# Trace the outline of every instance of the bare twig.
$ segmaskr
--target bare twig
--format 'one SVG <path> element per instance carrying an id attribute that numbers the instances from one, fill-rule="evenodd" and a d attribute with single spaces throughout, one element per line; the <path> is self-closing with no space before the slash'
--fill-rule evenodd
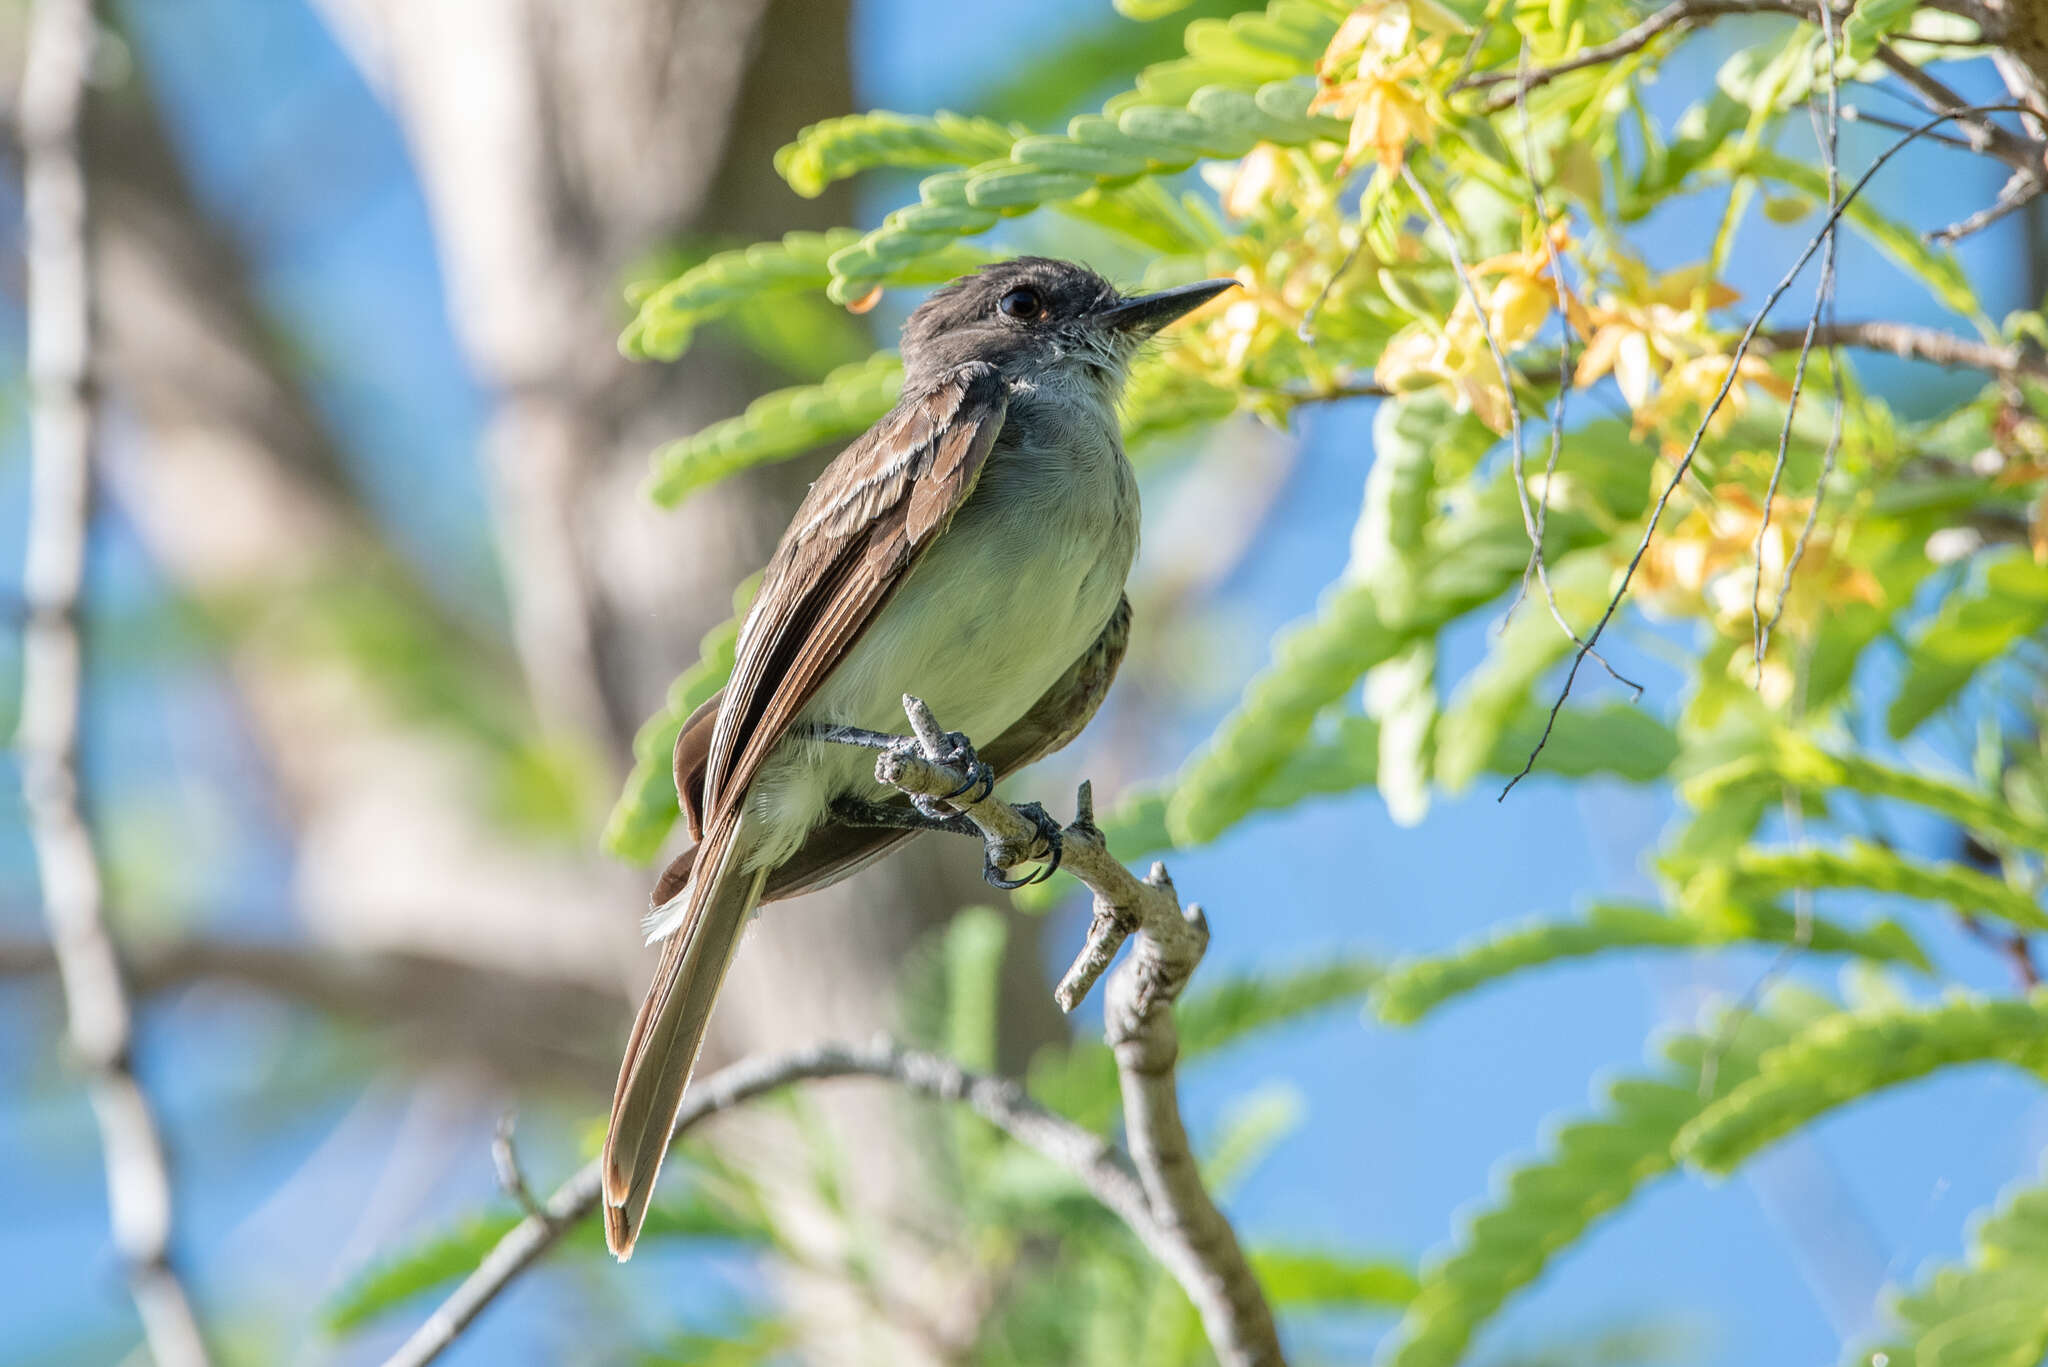
<path id="1" fill-rule="evenodd" d="M 543 1216 L 544 1210 L 530 1188 L 519 1161 L 515 1141 L 516 1114 L 508 1109 L 500 1118 L 494 1132 L 492 1154 L 500 1188 L 530 1217 Z"/>
<path id="2" fill-rule="evenodd" d="M 1836 224 L 1880 170 L 1919 135 L 1966 113 L 2025 112 L 2023 105 L 1995 104 L 1937 114 L 1884 149 L 1838 202 L 1800 254 L 1763 301 L 1739 339 L 1722 382 L 1703 415 L 1689 443 L 1652 508 L 1641 538 L 1606 606 L 1581 649 L 1574 656 L 1564 682 L 1549 711 L 1545 725 L 1521 770 L 1511 777 L 1499 796 L 1502 801 L 1528 775 L 1543 751 L 1589 651 L 1615 616 L 1651 543 L 1665 511 L 1690 468 L 1714 418 L 1737 382 L 1742 362 L 1768 314 L 1800 274 Z"/>
<path id="3" fill-rule="evenodd" d="M 1792 435 L 1812 350 L 1821 324 L 1834 299 L 1839 225 L 1826 229 L 1820 274 L 1806 328 L 1802 337 L 1773 465 L 1764 497 L 1753 548 L 1754 570 L 1751 607 L 1755 680 L 1754 687 L 1761 689 L 1770 637 L 1780 619 L 1792 586 L 1792 563 L 1781 578 L 1775 609 L 1767 621 L 1762 606 L 1765 549 L 1776 497 L 1788 461 Z M 1824 165 L 1829 208 L 1831 216 L 1839 195 L 1839 83 L 1836 71 L 1838 56 L 1831 10 L 1822 9 L 1822 24 L 1828 70 L 1825 113 L 1816 119 L 1817 139 Z M 1835 422 L 1840 423 L 1839 354 L 1830 348 L 1830 365 L 1836 376 Z M 1809 917 L 1801 920 L 1802 931 L 1808 927 Z"/>
<path id="4" fill-rule="evenodd" d="M 2044 174 L 2040 148 L 1984 116 L 1970 112 L 1970 104 L 1956 91 L 1904 57 L 1888 43 L 1879 42 L 1876 52 L 1877 60 L 1920 97 L 1930 112 L 1956 114 L 1955 123 L 1964 130 L 1973 149 L 1997 158 L 2037 182 Z"/>
<path id="5" fill-rule="evenodd" d="M 889 1080 L 921 1094 L 966 1104 L 1007 1135 L 1075 1174 L 1175 1276 L 1199 1311 L 1217 1358 L 1228 1367 L 1284 1365 L 1271 1312 L 1230 1227 L 1206 1193 L 1181 1119 L 1174 1073 L 1178 1044 L 1171 1008 L 1202 956 L 1209 932 L 1198 907 L 1182 908 L 1162 865 L 1141 881 L 1112 857 L 1092 819 L 1092 799 L 1085 783 L 1077 799 L 1078 818 L 1059 832 L 1062 861 L 1095 895 L 1095 916 L 1085 946 L 1058 989 L 1063 1008 L 1075 1006 L 1129 938 L 1134 948 L 1107 985 L 1107 1036 L 1117 1060 L 1131 1152 L 1039 1106 L 1013 1081 L 976 1075 L 943 1057 L 902 1050 L 883 1040 L 865 1049 L 830 1046 L 734 1065 L 691 1086 L 672 1133 L 679 1136 L 712 1116 L 797 1081 L 853 1076 Z M 600 1191 L 598 1164 L 593 1160 L 516 1225 L 385 1365 L 419 1367 L 437 1358 L 505 1287 L 596 1208 Z M 970 788 L 970 776 L 946 762 L 945 733 L 922 702 L 906 697 L 904 708 L 924 753 L 887 750 L 877 759 L 876 778 L 909 794 L 944 800 L 996 845 L 1004 866 L 1052 854 L 1040 825 L 1024 810 L 987 794 L 974 802 L 943 798 Z"/>
<path id="6" fill-rule="evenodd" d="M 1817 7 L 1799 0 L 1678 0 L 1606 43 L 1585 47 L 1561 62 L 1516 73 L 1502 72 L 1479 73 L 1464 77 L 1453 89 L 1482 89 L 1510 85 L 1532 90 L 1570 73 L 1611 62 L 1641 50 L 1662 33 L 1681 26 L 1732 15 L 1775 13 L 1812 19 Z M 1491 93 L 1480 105 L 1481 112 L 1495 113 L 1515 105 L 1517 94 L 1513 89 Z"/>
<path id="7" fill-rule="evenodd" d="M 1987 926 L 1981 918 L 1958 911 L 1958 920 L 1964 931 L 2005 960 L 2012 969 L 2017 987 L 2023 992 L 2029 992 L 2041 985 L 2041 974 L 2033 956 L 2031 941 L 2023 932 L 1997 929 Z"/>
<path id="8" fill-rule="evenodd" d="M 2001 188 L 1993 203 L 1952 224 L 1925 234 L 1925 240 L 1932 244 L 1941 245 L 1949 244 L 1976 233 L 2025 208 L 2048 191 L 2048 180 L 2038 171 L 2016 171 Z"/>
<path id="9" fill-rule="evenodd" d="M 1907 131 L 1912 127 L 1910 123 L 1870 112 L 1852 104 L 1844 104 L 1839 111 L 1839 117 L 1846 122 L 1856 122 L 1900 132 Z M 1937 133 L 1922 134 L 1922 140 L 1966 151 L 1978 150 L 1977 144 L 1963 138 Z"/>
<path id="10" fill-rule="evenodd" d="M 1403 178 L 1446 243 L 1446 250 L 1487 345 L 1505 392 L 1511 439 L 1512 474 L 1526 535 L 1531 542 L 1531 563 L 1557 627 L 1584 653 L 1593 656 L 1613 679 L 1641 695 L 1641 686 L 1624 677 L 1580 635 L 1563 616 L 1550 582 L 1543 552 L 1543 539 L 1530 498 L 1526 478 L 1526 452 L 1514 373 L 1504 351 L 1493 332 L 1490 318 L 1449 226 L 1425 187 L 1405 162 L 1402 168 Z"/>
<path id="11" fill-rule="evenodd" d="M 1997 346 L 1933 329 L 1888 320 L 1837 324 L 1823 322 L 1812 332 L 1815 347 L 1848 347 L 1893 355 L 1902 359 L 1922 361 L 1948 368 L 1980 370 L 1999 377 L 2022 376 L 2048 380 L 2048 357 L 2017 345 Z M 1783 351 L 1804 344 L 1805 328 L 1761 331 L 1754 342 L 1765 351 Z"/>
<path id="12" fill-rule="evenodd" d="M 680 1136 L 714 1116 L 800 1081 L 855 1077 L 889 1080 L 923 1095 L 964 1104 L 1011 1137 L 1076 1175 L 1098 1200 L 1125 1220 L 1149 1246 L 1159 1237 L 1143 1188 L 1128 1161 L 1109 1141 L 1032 1102 L 1016 1082 L 973 1074 L 946 1058 L 908 1051 L 882 1040 L 865 1048 L 830 1045 L 738 1063 L 694 1083 L 683 1103 L 673 1134 Z M 424 1367 L 452 1345 L 466 1327 L 519 1275 L 553 1247 L 564 1234 L 595 1212 L 602 1187 L 598 1164 L 594 1159 L 574 1174 L 496 1244 L 479 1265 L 388 1360 L 385 1367 Z"/>
<path id="13" fill-rule="evenodd" d="M 28 37 L 18 116 L 24 164 L 32 466 L 24 593 L 27 603 L 18 748 L 24 796 L 46 918 L 65 998 L 68 1037 L 84 1069 L 104 1148 L 111 1227 L 150 1352 L 160 1367 L 203 1367 L 209 1357 L 192 1305 L 171 1257 L 172 1195 L 168 1164 L 155 1114 L 131 1067 L 133 1021 L 114 944 L 104 923 L 102 874 L 80 803 L 77 761 L 84 684 L 80 616 L 92 508 L 92 309 L 80 120 L 96 31 L 90 0 L 37 0 Z"/>

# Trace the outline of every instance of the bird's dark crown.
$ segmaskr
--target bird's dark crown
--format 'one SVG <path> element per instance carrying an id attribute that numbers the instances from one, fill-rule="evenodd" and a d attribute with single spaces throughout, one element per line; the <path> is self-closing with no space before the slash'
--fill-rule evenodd
<path id="1" fill-rule="evenodd" d="M 1127 360 L 1127 349 L 1113 344 L 1093 322 L 1123 297 L 1104 277 L 1082 265 L 1044 257 L 1021 257 L 985 266 L 934 291 L 911 315 L 903 329 L 902 351 L 910 378 L 933 377 L 964 363 L 984 360 L 1007 372 L 1029 370 L 1069 360 L 1094 366 Z"/>

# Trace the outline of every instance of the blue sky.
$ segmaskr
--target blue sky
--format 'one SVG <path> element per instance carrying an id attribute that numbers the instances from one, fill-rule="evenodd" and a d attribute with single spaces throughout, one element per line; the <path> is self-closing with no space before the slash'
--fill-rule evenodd
<path id="1" fill-rule="evenodd" d="M 143 60 L 175 113 L 181 146 L 206 196 L 243 229 L 271 306 L 320 361 L 320 394 L 402 539 L 454 597 L 488 611 L 495 588 L 474 447 L 485 404 L 450 339 L 426 218 L 397 132 L 300 0 L 156 0 L 132 7 Z M 2048 1130 L 2037 1090 L 2006 1074 L 1968 1071 L 1857 1106 L 1720 1185 L 1676 1177 L 1607 1224 L 1505 1313 L 1484 1344 L 1504 1349 L 1647 1320 L 1673 1325 L 1693 1362 L 1765 1367 L 1833 1361 L 1842 1331 L 1870 1328 L 1875 1281 L 1959 1250 L 1964 1215 L 2035 1163 Z M 1305 1119 L 1236 1195 L 1231 1209 L 1250 1238 L 1418 1256 L 1447 1243 L 1456 1212 L 1484 1194 L 1501 1157 L 1535 1152 L 1547 1119 L 1584 1110 L 1593 1077 L 1636 1068 L 1653 1031 L 1689 1018 L 1707 991 L 1743 992 L 1770 963 L 1765 954 L 1602 961 L 1516 981 L 1398 1032 L 1342 1012 L 1262 1038 L 1187 1076 L 1189 1109 L 1202 1128 L 1253 1089 L 1286 1085 L 1302 1098 Z M 141 1067 L 161 1093 L 181 1163 L 184 1236 L 206 1295 L 246 1308 L 253 1286 L 285 1325 L 386 1233 L 490 1198 L 482 1110 L 439 1113 L 390 1082 L 377 1082 L 232 1134 L 214 1116 L 263 1114 L 251 1079 L 289 1079 L 318 1036 L 288 1012 L 195 994 L 146 1017 Z M 1369 796 L 1262 819 L 1173 862 L 1177 881 L 1209 910 L 1217 966 L 1297 965 L 1337 951 L 1382 955 L 1440 949 L 1496 921 L 1569 910 L 1595 895 L 1650 893 L 1641 864 L 1674 810 L 1666 792 L 1535 779 L 1502 804 L 1485 784 L 1403 829 Z M 49 994 L 0 993 L 0 1248 L 0 1340 L 29 1355 L 56 1350 L 93 1324 L 118 1345 L 131 1323 L 108 1242 L 91 1119 L 53 1054 Z M 1309 413 L 1271 536 L 1223 589 L 1214 611 L 1255 639 L 1305 612 L 1342 565 L 1371 446 L 1369 404 Z M 987 7 L 976 26 L 958 24 L 958 0 L 878 0 L 860 5 L 855 52 L 863 101 L 913 111 L 969 105 L 996 65 L 1049 41 L 1096 3 Z M 161 740 L 166 711 L 224 707 L 220 681 L 197 671 L 111 683 L 95 696 L 95 774 L 114 783 L 181 761 Z M 1892 212 L 1927 227 L 1996 190 L 1997 170 L 1937 149 L 1902 156 L 1876 194 Z M 449 1361 L 473 1365 L 550 1361 L 560 1343 L 560 1285 L 536 1276 L 509 1297 Z M 1940 317 L 1875 254 L 1856 246 L 1844 253 L 1842 316 Z M 215 873 L 209 895 L 258 930 L 282 882 L 275 849 L 258 842 Z M 35 933 L 32 884 L 10 809 L 0 809 L 0 917 L 8 933 Z M 1735 282 L 1754 298 L 1798 249 L 1807 229 L 1755 225 L 1738 243 Z M 2017 305 L 2012 233 L 2000 229 L 1971 241 L 1964 258 L 1998 309 Z M 349 1223 L 271 1204 L 277 1186 L 310 1165 L 351 1194 Z M 107 529 L 99 601 L 149 602 L 149 572 L 115 524 Z M 1652 261 L 1672 266 L 1703 255 L 1702 215 L 1673 210 L 1644 227 Z M 1384 1322 L 1314 1324 L 1311 1340 L 1344 1360 L 1362 1357 Z M 0 470 L 0 527 L 17 534 L 22 496 L 18 433 Z M 698 1314 L 747 1289 L 745 1268 L 723 1265 L 689 1293 Z M 414 1170 L 458 1174 L 435 1184 L 389 1173 L 384 1160 L 405 1144 L 427 1153 Z M 1999 968 L 1966 946 L 1940 945 L 1966 976 L 1997 984 Z M 1865 370 L 1906 397 L 1931 377 L 1881 363 Z M 1653 98 L 1673 113 L 1698 90 L 1674 79 Z M 1483 623 L 1451 643 L 1456 658 L 1477 657 Z M 374 1361 L 387 1340 L 372 1334 L 341 1360 Z M 1197 743 L 1213 716 L 1179 722 L 1181 749 Z M 570 1160 L 543 1147 L 529 1159 L 538 1172 Z M 1868 156 L 1878 138 L 1858 129 L 1848 154 Z M 1793 973 L 1831 983 L 1825 964 Z M 1079 935 L 1069 915 L 1053 943 Z"/>

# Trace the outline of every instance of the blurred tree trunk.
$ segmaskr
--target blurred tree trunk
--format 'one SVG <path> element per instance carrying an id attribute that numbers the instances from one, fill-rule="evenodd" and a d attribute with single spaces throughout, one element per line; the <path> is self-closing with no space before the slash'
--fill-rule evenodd
<path id="1" fill-rule="evenodd" d="M 401 120 L 432 210 L 455 325 L 476 372 L 496 400 L 485 448 L 510 605 L 515 671 L 542 726 L 622 765 L 632 732 L 728 605 L 732 584 L 763 562 L 812 465 L 707 493 L 676 514 L 656 511 L 638 495 L 647 453 L 660 441 L 736 411 L 765 379 L 745 359 L 703 343 L 677 368 L 629 364 L 616 354 L 620 284 L 636 259 L 687 234 L 762 235 L 845 220 L 844 200 L 799 201 L 772 176 L 768 153 L 803 125 L 850 107 L 846 0 L 317 0 L 336 32 Z M 650 964 L 636 933 L 650 875 L 506 833 L 491 819 L 486 769 L 463 739 L 392 707 L 374 682 L 304 650 L 302 593 L 367 576 L 487 664 L 502 650 L 487 631 L 455 620 L 409 577 L 352 491 L 348 466 L 266 326 L 232 242 L 197 209 L 147 100 L 131 90 L 92 131 L 108 209 L 100 252 L 113 383 L 148 433 L 147 452 L 117 471 L 117 493 L 170 575 L 202 599 L 241 603 L 230 664 L 295 831 L 298 905 L 320 944 L 621 992 L 617 1034 Z M 973 893 L 974 852 L 927 844 L 835 890 L 770 910 L 751 935 L 715 1025 L 710 1053 L 727 1056 L 829 1037 L 862 1038 L 891 1023 L 898 966 L 910 944 Z M 927 1225 L 917 1163 L 885 1097 L 852 1090 L 824 1098 L 839 1133 L 862 1135 L 851 1174 L 870 1218 L 896 1229 Z M 960 1307 L 975 1300 L 930 1267 L 892 1259 L 891 1292 L 916 1331 L 876 1347 L 885 1361 L 925 1361 L 972 1332 Z M 1041 979 L 1034 924 L 1017 921 L 1004 1019 L 1010 1063 L 1058 1029 Z M 837 1320 L 875 1316 L 844 1288 L 812 1288 L 804 1303 L 811 1331 L 829 1337 Z M 508 1038 L 547 1031 L 514 990 L 505 994 Z M 890 1241 L 903 1261 L 920 1251 L 907 1235 Z"/>

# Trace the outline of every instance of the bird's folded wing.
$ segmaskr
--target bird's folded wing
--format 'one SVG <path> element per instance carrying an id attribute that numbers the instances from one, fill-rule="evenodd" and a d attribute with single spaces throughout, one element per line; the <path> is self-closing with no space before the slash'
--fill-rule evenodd
<path id="1" fill-rule="evenodd" d="M 936 384 L 901 399 L 895 409 L 833 461 L 809 491 L 765 572 L 761 588 L 738 636 L 734 670 L 717 709 L 705 757 L 700 825 L 711 825 L 741 798 L 773 746 L 881 611 L 908 573 L 971 493 L 1003 422 L 1008 392 L 995 369 L 975 362 L 950 372 Z"/>
<path id="2" fill-rule="evenodd" d="M 1023 717 L 994 740 L 979 747 L 979 754 L 1000 779 L 1069 743 L 1087 725 L 1101 705 L 1127 650 L 1131 613 L 1127 598 L 1122 600 L 1093 644 Z M 917 832 L 825 823 L 813 830 L 795 854 L 770 874 L 764 900 L 778 900 L 831 885 L 882 857 Z M 719 700 L 716 696 L 687 721 L 674 751 L 678 793 L 693 838 L 701 838 L 700 809 L 704 761 Z M 664 870 L 654 890 L 653 905 L 660 905 L 681 890 L 688 879 L 696 854 L 695 847 L 682 851 Z"/>

